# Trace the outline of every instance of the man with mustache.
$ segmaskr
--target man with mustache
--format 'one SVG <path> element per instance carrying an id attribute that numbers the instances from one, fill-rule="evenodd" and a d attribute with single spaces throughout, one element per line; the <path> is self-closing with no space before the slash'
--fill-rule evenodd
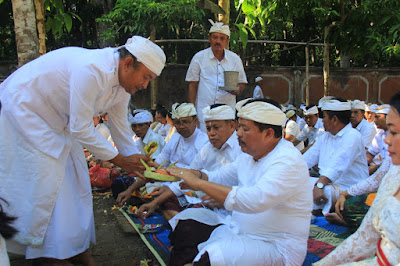
<path id="1" fill-rule="evenodd" d="M 171 243 L 175 245 L 172 250 L 170 265 L 181 265 L 194 262 L 195 265 L 230 265 L 302 265 L 306 254 L 312 203 L 312 195 L 308 180 L 307 166 L 300 152 L 287 140 L 282 139 L 282 126 L 287 118 L 276 102 L 265 99 L 247 99 L 237 103 L 239 126 L 237 134 L 243 153 L 228 167 L 223 167 L 211 172 L 203 170 L 201 175 L 182 168 L 172 169 L 170 173 L 181 178 L 194 190 L 201 190 L 225 207 L 232 215 L 221 216 L 210 210 L 198 208 L 185 210 L 174 217 L 170 223 L 174 231 L 170 234 Z M 201 212 L 206 219 L 199 221 L 190 218 L 187 212 Z M 192 233 L 202 236 L 192 238 Z M 191 239 L 190 244 L 184 239 Z"/>
<path id="2" fill-rule="evenodd" d="M 189 82 L 188 89 L 188 102 L 195 104 L 199 115 L 200 129 L 204 132 L 206 132 L 202 111 L 205 107 L 218 103 L 226 104 L 230 106 L 234 109 L 236 102 L 236 96 L 243 91 L 247 82 L 246 75 L 244 71 L 242 62 L 238 55 L 226 49 L 229 42 L 230 31 L 228 26 L 219 21 L 215 23 L 211 20 L 209 20 L 212 25 L 210 29 L 208 39 L 211 47 L 203 50 L 195 54 L 189 66 L 185 80 Z M 238 84 L 238 89 L 234 91 L 226 91 L 220 87 L 224 87 L 224 71 L 239 71 Z"/>

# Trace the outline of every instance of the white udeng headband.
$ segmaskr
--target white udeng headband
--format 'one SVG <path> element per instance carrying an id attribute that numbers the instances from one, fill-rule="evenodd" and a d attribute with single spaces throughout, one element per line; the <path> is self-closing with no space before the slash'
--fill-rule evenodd
<path id="1" fill-rule="evenodd" d="M 382 105 L 381 105 L 375 108 L 375 113 L 378 114 L 388 114 L 388 113 L 390 109 L 390 105 L 386 104 Z"/>
<path id="2" fill-rule="evenodd" d="M 176 103 L 172 105 L 172 109 L 171 113 L 172 115 L 172 119 L 179 119 L 183 117 L 186 117 L 193 116 L 197 115 L 196 109 L 192 103 L 183 103 L 179 105 L 179 103 Z"/>
<path id="3" fill-rule="evenodd" d="M 315 106 L 312 107 L 308 109 L 304 109 L 303 114 L 304 112 L 305 117 L 307 115 L 315 115 L 319 113 L 318 108 Z"/>
<path id="4" fill-rule="evenodd" d="M 351 110 L 351 103 L 349 102 L 341 102 L 337 100 L 326 100 L 322 105 L 321 109 L 324 111 L 344 111 Z"/>
<path id="5" fill-rule="evenodd" d="M 351 102 L 352 109 L 364 110 L 365 112 L 365 102 L 363 101 L 357 100 L 355 100 Z"/>
<path id="6" fill-rule="evenodd" d="M 134 111 L 134 116 L 129 113 L 128 118 L 129 123 L 132 124 L 150 123 L 153 122 L 153 118 L 152 114 L 149 111 L 145 110 L 139 109 Z"/>
<path id="7" fill-rule="evenodd" d="M 160 47 L 151 41 L 147 39 L 140 36 L 134 36 L 131 38 L 129 38 L 124 46 L 129 52 L 137 58 L 138 62 L 142 63 L 151 71 L 158 76 L 160 75 L 165 65 L 166 59 L 165 53 L 163 51 Z"/>
<path id="8" fill-rule="evenodd" d="M 210 106 L 205 107 L 202 111 L 203 113 L 204 121 L 217 120 L 234 120 L 235 118 L 235 113 L 233 109 L 229 106 L 227 105 L 223 105 L 211 109 Z"/>
<path id="9" fill-rule="evenodd" d="M 209 19 L 209 21 L 212 25 L 212 26 L 209 31 L 209 33 L 216 32 L 224 34 L 230 37 L 230 30 L 228 25 L 223 25 L 223 23 L 221 22 L 214 22 L 213 20 Z"/>
<path id="10" fill-rule="evenodd" d="M 251 120 L 259 123 L 273 125 L 281 126 L 285 123 L 287 119 L 285 113 L 279 108 L 271 104 L 261 101 L 256 101 L 242 106 L 248 101 L 252 99 L 250 98 L 238 102 L 236 105 L 236 108 L 238 112 L 237 117 Z"/>

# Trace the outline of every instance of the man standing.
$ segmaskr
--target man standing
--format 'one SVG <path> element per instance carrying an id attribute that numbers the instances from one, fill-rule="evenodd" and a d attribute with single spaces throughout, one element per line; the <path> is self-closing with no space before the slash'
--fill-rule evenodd
<path id="1" fill-rule="evenodd" d="M 205 171 L 197 175 L 186 169 L 171 169 L 170 173 L 181 178 L 194 190 L 201 190 L 218 202 L 224 204 L 225 209 L 233 213 L 227 217 L 222 217 L 208 209 L 196 209 L 192 211 L 200 211 L 209 216 L 205 225 L 189 218 L 179 220 L 189 209 L 178 214 L 174 220 L 179 222 L 171 225 L 174 230 L 171 234 L 171 242 L 175 244 L 171 256 L 171 260 L 177 260 L 179 265 L 196 261 L 204 265 L 301 265 L 306 255 L 307 243 L 309 231 L 312 199 L 311 190 L 308 183 L 308 172 L 306 164 L 300 152 L 289 142 L 282 139 L 282 126 L 287 118 L 277 103 L 266 99 L 259 99 L 253 100 L 245 99 L 237 104 L 239 127 L 237 134 L 243 154 L 238 157 L 229 167 L 224 167 L 212 172 Z M 185 238 L 192 239 L 190 246 L 181 245 Z M 191 234 L 198 235 L 191 238 Z"/>
<path id="2" fill-rule="evenodd" d="M 152 143 L 156 145 L 156 149 L 152 153 L 150 156 L 155 159 L 161 152 L 165 144 L 164 138 L 160 135 L 154 132 L 150 127 L 150 126 L 153 121 L 153 116 L 148 110 L 134 110 L 133 114 L 129 114 L 128 119 L 132 129 L 138 139 L 136 141 L 141 154 L 148 155 L 148 152 L 144 149 L 146 145 Z"/>
<path id="3" fill-rule="evenodd" d="M 314 144 L 308 151 L 303 154 L 309 168 L 313 167 L 318 164 L 320 174 L 319 178 L 310 177 L 310 181 L 313 186 L 314 210 L 322 210 L 324 215 L 329 212 L 332 206 L 334 206 L 339 194 L 353 185 L 368 177 L 368 171 L 365 147 L 361 134 L 350 125 L 351 107 L 351 103 L 341 99 L 333 99 L 324 102 L 321 108 L 324 115 L 323 121 L 326 132 L 317 138 Z"/>
<path id="4" fill-rule="evenodd" d="M 204 132 L 206 131 L 202 111 L 206 107 L 217 103 L 221 103 L 229 105 L 234 109 L 236 102 L 236 96 L 244 90 L 247 81 L 242 62 L 238 55 L 230 51 L 225 49 L 229 41 L 230 32 L 229 27 L 221 22 L 214 22 L 210 20 L 212 26 L 210 30 L 208 39 L 211 47 L 196 53 L 192 59 L 185 80 L 189 82 L 188 89 L 188 102 L 195 104 L 196 106 L 200 124 L 200 129 Z M 226 91 L 219 88 L 224 86 L 224 71 L 239 71 L 238 82 L 238 89 L 235 91 Z"/>
<path id="5" fill-rule="evenodd" d="M 361 134 L 363 138 L 365 146 L 367 150 L 375 136 L 376 132 L 375 127 L 370 123 L 366 120 L 364 118 L 365 107 L 365 103 L 363 101 L 355 100 L 351 103 L 352 107 L 350 121 L 352 125 L 352 127 L 358 130 Z"/>
<path id="6" fill-rule="evenodd" d="M 256 86 L 253 93 L 253 98 L 255 99 L 260 98 L 264 98 L 263 92 L 260 86 L 261 85 L 263 80 L 260 76 L 255 79 Z"/>
<path id="7" fill-rule="evenodd" d="M 132 133 L 127 120 L 128 104 L 132 94 L 147 87 L 148 83 L 160 74 L 165 64 L 165 55 L 161 48 L 143 37 L 133 36 L 120 49 L 110 48 L 91 50 L 75 47 L 62 48 L 48 53 L 24 65 L 8 77 L 0 86 L 0 100 L 2 104 L 2 111 L 0 115 L 0 179 L 3 183 L 0 187 L 0 195 L 10 204 L 3 209 L 12 216 L 19 217 L 14 224 L 19 233 L 6 244 L 10 252 L 25 255 L 26 259 L 47 258 L 47 263 L 68 264 L 65 260 L 74 257 L 87 265 L 94 265 L 94 261 L 87 251 L 91 242 L 95 240 L 93 213 L 90 180 L 82 146 L 86 148 L 98 159 L 111 162 L 128 172 L 140 175 L 139 171 L 143 169 L 139 159 L 150 160 L 149 156 L 139 155 L 132 141 Z M 93 123 L 93 117 L 105 113 L 109 114 L 111 135 L 118 150 L 97 131 Z"/>

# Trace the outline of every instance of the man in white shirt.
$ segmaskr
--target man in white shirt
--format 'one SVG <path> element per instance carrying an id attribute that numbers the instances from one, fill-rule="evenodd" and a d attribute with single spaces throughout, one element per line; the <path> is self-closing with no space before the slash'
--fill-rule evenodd
<path id="1" fill-rule="evenodd" d="M 239 56 L 225 48 L 229 42 L 230 31 L 228 26 L 219 21 L 215 23 L 210 20 L 212 26 L 210 29 L 208 39 L 210 43 L 210 47 L 195 54 L 189 66 L 185 80 L 189 82 L 188 89 L 188 102 L 195 104 L 199 118 L 200 124 L 200 129 L 204 132 L 206 131 L 202 111 L 206 107 L 217 103 L 221 103 L 229 105 L 234 109 L 236 101 L 236 96 L 244 90 L 247 81 L 242 62 Z M 224 71 L 239 71 L 238 82 L 238 89 L 235 91 L 226 91 L 220 88 L 224 87 Z"/>
<path id="2" fill-rule="evenodd" d="M 378 132 L 373 139 L 371 144 L 368 149 L 367 154 L 367 160 L 370 167 L 369 166 L 370 175 L 374 173 L 385 158 L 389 157 L 388 150 L 388 145 L 384 141 L 388 133 L 388 128 L 386 122 L 386 116 L 390 109 L 390 105 L 385 104 L 377 107 L 374 109 L 375 113 L 375 117 L 374 121 L 378 129 Z"/>
<path id="3" fill-rule="evenodd" d="M 253 98 L 255 99 L 260 98 L 264 98 L 263 92 L 260 86 L 261 86 L 263 80 L 262 77 L 256 77 L 255 81 L 256 85 L 256 86 L 253 93 Z"/>
<path id="4" fill-rule="evenodd" d="M 296 139 L 296 136 L 298 136 L 300 132 L 300 130 L 299 126 L 296 122 L 296 114 L 294 110 L 290 110 L 286 112 L 286 116 L 288 119 L 288 120 L 285 127 L 284 136 L 285 139 L 292 142 L 292 141 Z M 304 149 L 304 142 L 300 142 L 296 147 L 300 151 Z"/>
<path id="5" fill-rule="evenodd" d="M 221 216 L 210 210 L 199 208 L 190 208 L 178 214 L 170 223 L 174 230 L 170 236 L 173 247 L 170 264 L 181 265 L 187 263 L 196 262 L 214 265 L 301 265 L 305 259 L 309 232 L 312 198 L 311 191 L 308 181 L 308 173 L 306 164 L 300 152 L 289 142 L 282 138 L 282 126 L 287 118 L 276 102 L 265 99 L 245 100 L 237 103 L 239 126 L 237 134 L 243 154 L 228 167 L 223 167 L 211 172 L 205 170 L 201 175 L 186 169 L 172 169 L 170 173 L 183 179 L 188 186 L 195 190 L 201 190 L 218 202 L 224 204 L 225 209 L 232 211 L 231 215 Z M 206 224 L 192 220 L 184 213 L 188 212 L 201 212 L 208 217 Z M 222 183 L 230 185 L 219 185 Z"/>
<path id="6" fill-rule="evenodd" d="M 153 116 L 149 111 L 145 110 L 137 109 L 133 113 L 128 115 L 128 120 L 134 133 L 135 133 L 137 138 L 136 142 L 141 154 L 149 155 L 153 159 L 157 157 L 161 152 L 165 144 L 164 138 L 158 134 L 153 131 L 150 126 L 153 121 Z M 149 151 L 145 151 L 145 146 L 147 147 L 152 142 L 157 148 L 149 154 Z"/>
<path id="7" fill-rule="evenodd" d="M 233 109 L 226 105 L 217 104 L 206 108 L 203 111 L 204 118 L 206 123 L 207 133 L 209 141 L 200 151 L 193 160 L 190 166 L 191 169 L 214 171 L 223 166 L 227 166 L 237 158 L 242 153 L 238 143 L 235 128 L 235 113 Z M 162 194 L 151 202 L 140 206 L 139 213 L 143 218 L 147 218 L 161 204 L 171 197 L 184 195 L 189 204 L 197 204 L 202 202 L 201 198 L 185 195 L 184 194 L 186 190 L 181 190 L 179 182 L 172 182 Z M 175 210 L 168 212 L 168 216 L 166 218 L 169 220 L 184 208 Z M 143 215 L 144 210 L 148 214 Z M 197 192 L 199 197 L 201 193 Z"/>
<path id="8" fill-rule="evenodd" d="M 300 142 L 308 140 L 308 146 L 312 145 L 315 141 L 319 135 L 321 135 L 324 131 L 324 126 L 322 122 L 322 120 L 319 116 L 318 108 L 315 106 L 307 106 L 309 107 L 304 110 L 304 118 L 306 122 L 306 125 L 297 137 L 292 141 L 293 145 L 297 146 Z"/>
<path id="9" fill-rule="evenodd" d="M 178 134 L 173 134 L 170 141 L 165 145 L 161 152 L 157 157 L 153 165 L 157 167 L 165 161 L 164 166 L 166 167 L 176 162 L 175 166 L 188 168 L 194 158 L 199 152 L 202 147 L 208 142 L 207 135 L 197 128 L 198 121 L 196 109 L 192 103 L 184 103 L 180 104 L 176 103 L 172 107 L 172 118 Z M 148 182 L 138 177 L 135 182 L 126 190 L 118 195 L 117 202 L 119 205 L 123 205 L 131 196 L 132 192 L 146 184 Z"/>
<path id="10" fill-rule="evenodd" d="M 150 81 L 160 74 L 165 64 L 165 55 L 162 49 L 144 37 L 132 36 L 121 48 L 87 49 L 76 47 L 67 47 L 49 52 L 19 68 L 0 84 L 0 100 L 2 104 L 0 119 L 0 179 L 3 183 L 0 187 L 0 194 L 8 203 L 4 208 L 7 213 L 18 218 L 14 224 L 18 232 L 14 239 L 7 241 L 8 250 L 13 253 L 24 254 L 26 259 L 48 258 L 47 263 L 63 265 L 69 264 L 68 259 L 74 257 L 82 263 L 95 263 L 87 251 L 91 242 L 95 242 L 95 232 L 90 181 L 82 145 L 98 159 L 111 162 L 128 172 L 138 174 L 143 168 L 139 159 L 150 160 L 148 156 L 140 155 L 132 141 L 132 133 L 127 120 L 127 107 L 132 94 L 147 87 Z M 118 150 L 95 129 L 92 117 L 105 113 L 109 114 L 111 135 Z"/>
<path id="11" fill-rule="evenodd" d="M 352 108 L 351 113 L 350 122 L 353 128 L 357 129 L 361 134 L 363 138 L 365 146 L 367 150 L 370 145 L 376 134 L 376 131 L 374 126 L 366 120 L 364 118 L 365 107 L 365 103 L 363 101 L 355 100 L 351 102 Z"/>
<path id="12" fill-rule="evenodd" d="M 334 98 L 324 102 L 321 108 L 324 114 L 323 123 L 326 132 L 317 138 L 313 146 L 303 155 L 309 168 L 313 167 L 318 164 L 320 174 L 319 178 L 310 177 L 310 181 L 313 188 L 314 210 L 322 210 L 323 214 L 329 213 L 331 208 L 335 203 L 341 192 L 348 189 L 351 185 L 355 184 L 368 177 L 368 170 L 366 158 L 365 147 L 361 134 L 349 124 L 351 113 L 351 103 L 342 99 Z"/>

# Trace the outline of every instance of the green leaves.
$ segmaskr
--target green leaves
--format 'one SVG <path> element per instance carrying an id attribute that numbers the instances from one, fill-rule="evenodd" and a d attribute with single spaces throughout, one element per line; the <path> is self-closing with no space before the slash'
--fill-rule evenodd
<path id="1" fill-rule="evenodd" d="M 73 18 L 78 20 L 82 22 L 81 18 L 73 12 L 69 11 L 66 12 L 64 4 L 62 0 L 44 0 L 44 6 L 46 13 L 46 21 L 45 25 L 46 27 L 46 31 L 50 32 L 51 31 L 54 35 L 58 37 L 62 35 L 64 28 L 68 32 L 70 32 L 72 28 L 73 22 Z"/>

